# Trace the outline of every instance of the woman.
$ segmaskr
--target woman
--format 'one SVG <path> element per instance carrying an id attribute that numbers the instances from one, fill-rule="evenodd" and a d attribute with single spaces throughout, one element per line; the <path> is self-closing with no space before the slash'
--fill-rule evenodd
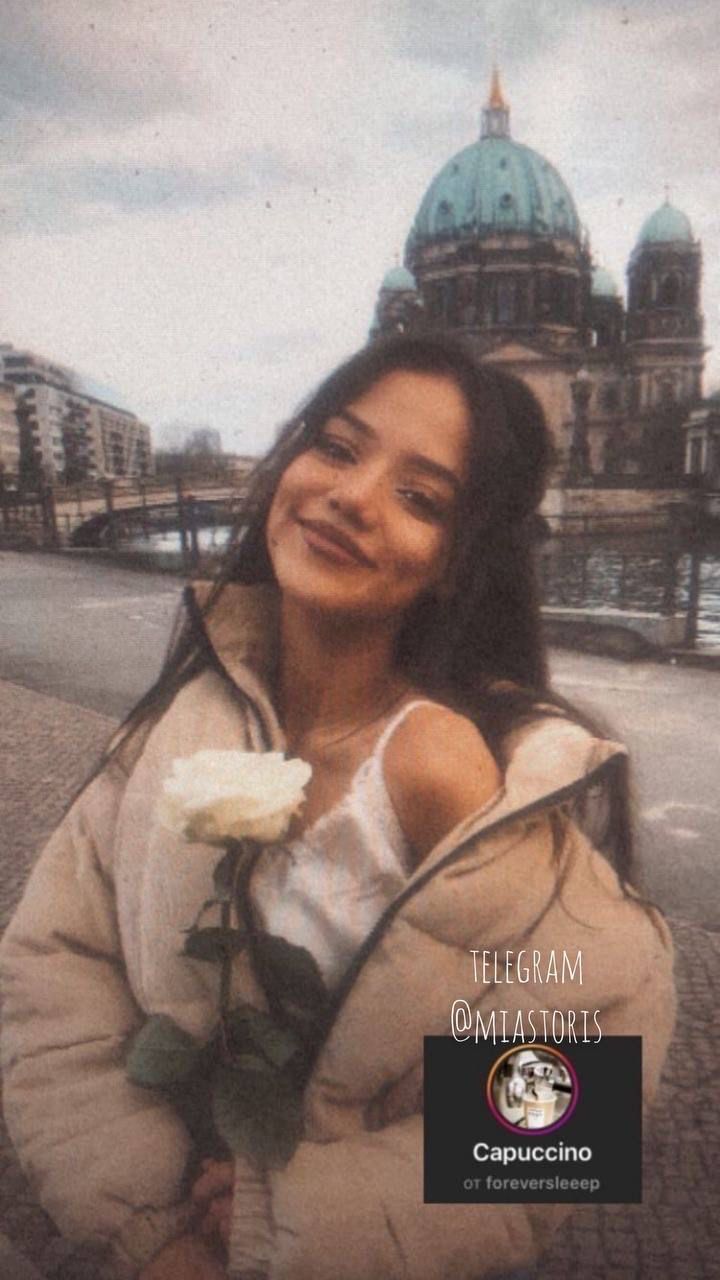
<path id="1" fill-rule="evenodd" d="M 469 1277 L 511 1272 L 544 1247 L 556 1211 L 525 1205 L 426 1205 L 422 1204 L 422 1035 L 449 1033 L 450 1003 L 464 992 L 483 1015 L 509 1000 L 490 984 L 469 986 L 469 948 L 583 949 L 583 989 L 559 987 L 553 1003 L 560 1009 L 598 1008 L 604 1034 L 643 1034 L 645 1095 L 655 1089 L 673 1018 L 669 940 L 658 914 L 636 902 L 572 820 L 602 783 L 608 793 L 603 834 L 626 878 L 629 852 L 622 752 L 563 712 L 547 690 L 530 565 L 530 534 L 550 455 L 542 414 L 523 384 L 475 363 L 460 347 L 426 337 L 394 339 L 359 352 L 321 386 L 257 471 L 243 524 L 214 586 L 188 596 L 189 614 L 166 668 L 47 847 L 3 943 L 6 1107 L 11 1133 L 43 1203 L 66 1233 L 108 1242 L 112 1275 L 155 1280 L 257 1273 L 281 1280 Z M 331 991 L 332 1013 L 305 1092 L 305 1136 L 286 1168 L 263 1177 L 242 1159 L 198 1165 L 186 1128 L 162 1097 L 135 1088 L 124 1073 L 124 1047 L 147 1015 L 165 1012 L 197 1038 L 210 1035 L 219 983 L 212 966 L 179 954 L 178 939 L 206 900 L 216 858 L 206 846 L 186 849 L 157 822 L 157 799 L 173 760 L 206 747 L 288 750 L 314 767 L 307 800 L 284 853 L 271 849 L 256 865 L 245 904 L 266 929 L 312 951 Z M 233 965 L 233 998 L 263 1005 L 263 992 L 245 951 Z M 523 989 L 523 1001 L 548 1003 L 532 985 Z M 194 1201 L 185 1196 L 187 1168 L 195 1178 Z M 230 1242 L 227 1261 L 212 1233 Z"/>

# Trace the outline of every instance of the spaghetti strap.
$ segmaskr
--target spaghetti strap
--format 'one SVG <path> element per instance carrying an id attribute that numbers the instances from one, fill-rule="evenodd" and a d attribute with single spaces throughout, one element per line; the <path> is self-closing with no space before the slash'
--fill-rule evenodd
<path id="1" fill-rule="evenodd" d="M 438 704 L 428 699 L 417 698 L 407 703 L 393 716 L 379 737 L 371 754 L 371 760 L 381 763 L 387 743 L 395 731 L 406 718 L 409 713 L 421 706 L 437 706 Z"/>

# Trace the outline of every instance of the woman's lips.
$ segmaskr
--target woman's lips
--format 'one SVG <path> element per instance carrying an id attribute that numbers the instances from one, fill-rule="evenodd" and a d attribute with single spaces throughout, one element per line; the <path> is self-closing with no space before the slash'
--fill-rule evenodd
<path id="1" fill-rule="evenodd" d="M 308 546 L 334 562 L 340 564 L 359 564 L 365 567 L 374 567 L 374 563 L 349 536 L 334 526 L 321 521 L 313 521 L 296 517 Z"/>

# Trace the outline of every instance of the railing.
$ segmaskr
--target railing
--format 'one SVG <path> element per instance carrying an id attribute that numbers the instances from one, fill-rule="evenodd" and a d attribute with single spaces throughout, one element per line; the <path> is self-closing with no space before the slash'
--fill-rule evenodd
<path id="1" fill-rule="evenodd" d="M 693 648 L 698 637 L 713 647 L 720 647 L 720 534 L 707 533 L 697 529 L 677 527 L 651 533 L 629 533 L 626 525 L 620 537 L 553 537 L 538 545 L 537 554 L 542 596 L 545 604 L 588 611 L 589 615 L 598 611 L 641 611 L 663 617 L 684 616 L 684 644 Z"/>
<path id="2" fill-rule="evenodd" d="M 588 476 L 578 477 L 569 487 L 574 489 L 599 490 L 640 490 L 645 489 L 654 491 L 663 490 L 690 490 L 702 488 L 703 477 L 699 475 L 679 474 L 666 476 L 635 474 L 614 474 L 598 472 Z"/>
<path id="3" fill-rule="evenodd" d="M 637 508 L 604 510 L 594 502 L 588 502 L 587 508 L 558 514 L 550 513 L 543 517 L 547 529 L 553 534 L 591 537 L 603 534 L 616 535 L 623 532 L 638 533 L 649 531 L 673 535 L 678 531 L 692 531 L 702 524 L 704 519 L 704 496 L 696 493 L 691 499 L 661 500 L 653 507 L 642 509 Z"/>

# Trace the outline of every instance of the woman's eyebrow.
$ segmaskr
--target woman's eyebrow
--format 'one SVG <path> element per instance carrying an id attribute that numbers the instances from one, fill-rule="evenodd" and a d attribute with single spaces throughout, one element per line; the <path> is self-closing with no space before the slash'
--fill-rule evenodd
<path id="1" fill-rule="evenodd" d="M 413 467 L 448 483 L 455 491 L 459 491 L 461 487 L 460 477 L 452 470 L 422 454 L 416 453 L 410 453 L 405 456 L 406 461 Z M 351 411 L 344 409 L 338 411 L 334 416 L 344 421 L 367 438 L 377 438 L 377 433 L 373 427 Z"/>
<path id="2" fill-rule="evenodd" d="M 369 424 L 349 410 L 341 409 L 334 416 L 343 420 L 349 425 L 353 427 L 367 437 L 375 437 L 377 433 Z"/>
<path id="3" fill-rule="evenodd" d="M 429 458 L 425 455 L 412 453 L 406 456 L 407 460 L 413 467 L 448 483 L 457 493 L 461 488 L 461 481 L 459 476 L 453 471 L 441 464 Z"/>

